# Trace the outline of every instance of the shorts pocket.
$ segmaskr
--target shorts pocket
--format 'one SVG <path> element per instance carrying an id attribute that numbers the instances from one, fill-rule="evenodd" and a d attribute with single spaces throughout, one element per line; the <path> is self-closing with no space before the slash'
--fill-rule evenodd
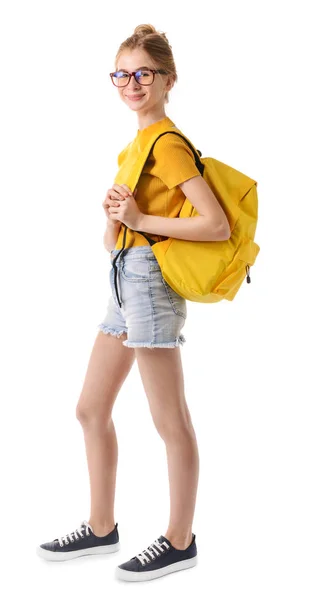
<path id="1" fill-rule="evenodd" d="M 187 310 L 186 299 L 181 296 L 167 283 L 162 276 L 162 282 L 164 286 L 171 305 L 173 310 L 175 314 L 182 317 L 186 320 L 187 314 Z"/>
<path id="2" fill-rule="evenodd" d="M 130 261 L 124 261 L 121 268 L 121 272 L 123 279 L 129 282 L 136 282 L 149 281 L 149 262 L 146 260 L 134 260 Z"/>

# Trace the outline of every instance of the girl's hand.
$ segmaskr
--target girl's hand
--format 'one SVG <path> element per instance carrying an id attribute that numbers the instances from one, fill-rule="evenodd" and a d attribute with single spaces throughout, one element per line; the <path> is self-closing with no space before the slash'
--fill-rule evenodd
<path id="1" fill-rule="evenodd" d="M 113 217 L 112 210 L 113 207 L 119 207 L 119 200 L 122 200 L 124 196 L 126 196 L 130 193 L 130 189 L 125 185 L 121 186 L 117 184 L 113 184 L 113 187 L 108 190 L 105 199 L 102 204 L 106 216 L 113 224 L 121 222 L 119 220 Z"/>
<path id="2" fill-rule="evenodd" d="M 116 200 L 110 208 L 110 217 L 120 221 L 128 227 L 134 230 L 139 230 L 141 226 L 141 222 L 143 215 L 139 209 L 134 197 L 130 189 L 127 185 L 123 184 L 122 185 L 114 184 L 113 186 L 116 196 Z M 110 193 L 113 194 L 113 190 L 109 190 Z M 136 187 L 135 194 L 138 192 Z"/>

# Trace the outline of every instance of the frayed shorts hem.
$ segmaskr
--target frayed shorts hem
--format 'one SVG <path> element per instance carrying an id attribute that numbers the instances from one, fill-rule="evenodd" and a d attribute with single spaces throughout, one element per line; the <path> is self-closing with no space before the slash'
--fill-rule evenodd
<path id="1" fill-rule="evenodd" d="M 172 342 L 157 343 L 137 342 L 131 342 L 128 340 L 124 340 L 122 343 L 124 346 L 134 348 L 140 347 L 155 348 L 173 348 L 182 345 L 186 342 L 186 338 L 182 333 Z M 119 338 L 125 333 L 127 334 L 129 330 L 125 329 L 117 330 L 102 323 L 97 326 L 103 333 L 112 335 Z"/>
<path id="2" fill-rule="evenodd" d="M 181 333 L 177 339 L 173 342 L 156 343 L 138 342 L 130 342 L 127 340 L 123 341 L 122 344 L 127 347 L 135 348 L 139 347 L 154 348 L 173 348 L 182 345 L 186 342 L 186 337 L 182 334 Z"/>
<path id="3" fill-rule="evenodd" d="M 118 331 L 109 326 L 106 325 L 102 323 L 98 325 L 98 327 L 102 332 L 106 334 L 110 334 L 114 336 L 119 338 L 120 337 L 125 333 L 127 334 L 127 329 L 122 329 Z"/>

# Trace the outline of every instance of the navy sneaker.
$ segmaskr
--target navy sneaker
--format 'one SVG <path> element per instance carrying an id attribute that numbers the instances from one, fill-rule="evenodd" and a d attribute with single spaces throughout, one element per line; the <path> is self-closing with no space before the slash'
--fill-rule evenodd
<path id="1" fill-rule="evenodd" d="M 192 533 L 192 542 L 186 549 L 182 550 L 174 548 L 168 539 L 162 535 L 144 551 L 116 567 L 115 574 L 116 578 L 127 581 L 144 581 L 154 579 L 171 573 L 180 570 L 192 567 L 197 564 L 197 549 L 195 541 L 196 535 Z"/>
<path id="2" fill-rule="evenodd" d="M 36 551 L 39 556 L 47 560 L 54 561 L 59 561 L 68 560 L 86 555 L 95 554 L 104 554 L 117 552 L 120 548 L 118 529 L 118 522 L 114 527 L 113 531 L 104 536 L 96 536 L 90 524 L 85 519 L 79 527 L 73 532 L 64 536 L 57 538 L 50 542 L 44 543 L 37 547 Z"/>

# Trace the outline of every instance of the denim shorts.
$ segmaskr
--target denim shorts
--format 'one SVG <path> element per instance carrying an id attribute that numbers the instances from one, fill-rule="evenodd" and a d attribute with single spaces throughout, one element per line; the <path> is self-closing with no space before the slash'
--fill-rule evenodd
<path id="1" fill-rule="evenodd" d="M 167 348 L 175 347 L 184 343 L 187 339 L 181 334 L 187 315 L 186 299 L 179 295 L 163 278 L 159 264 L 150 246 L 137 246 L 122 250 L 118 249 L 112 250 L 110 254 L 111 265 L 109 276 L 111 290 L 106 313 L 103 320 L 97 327 L 102 331 L 120 338 L 123 333 L 127 333 L 127 339 L 122 341 L 123 345 L 128 347 Z M 119 252 L 121 253 L 113 268 L 113 261 Z M 115 285 L 115 270 L 117 273 L 117 289 Z M 119 298 L 116 296 L 118 288 Z"/>

